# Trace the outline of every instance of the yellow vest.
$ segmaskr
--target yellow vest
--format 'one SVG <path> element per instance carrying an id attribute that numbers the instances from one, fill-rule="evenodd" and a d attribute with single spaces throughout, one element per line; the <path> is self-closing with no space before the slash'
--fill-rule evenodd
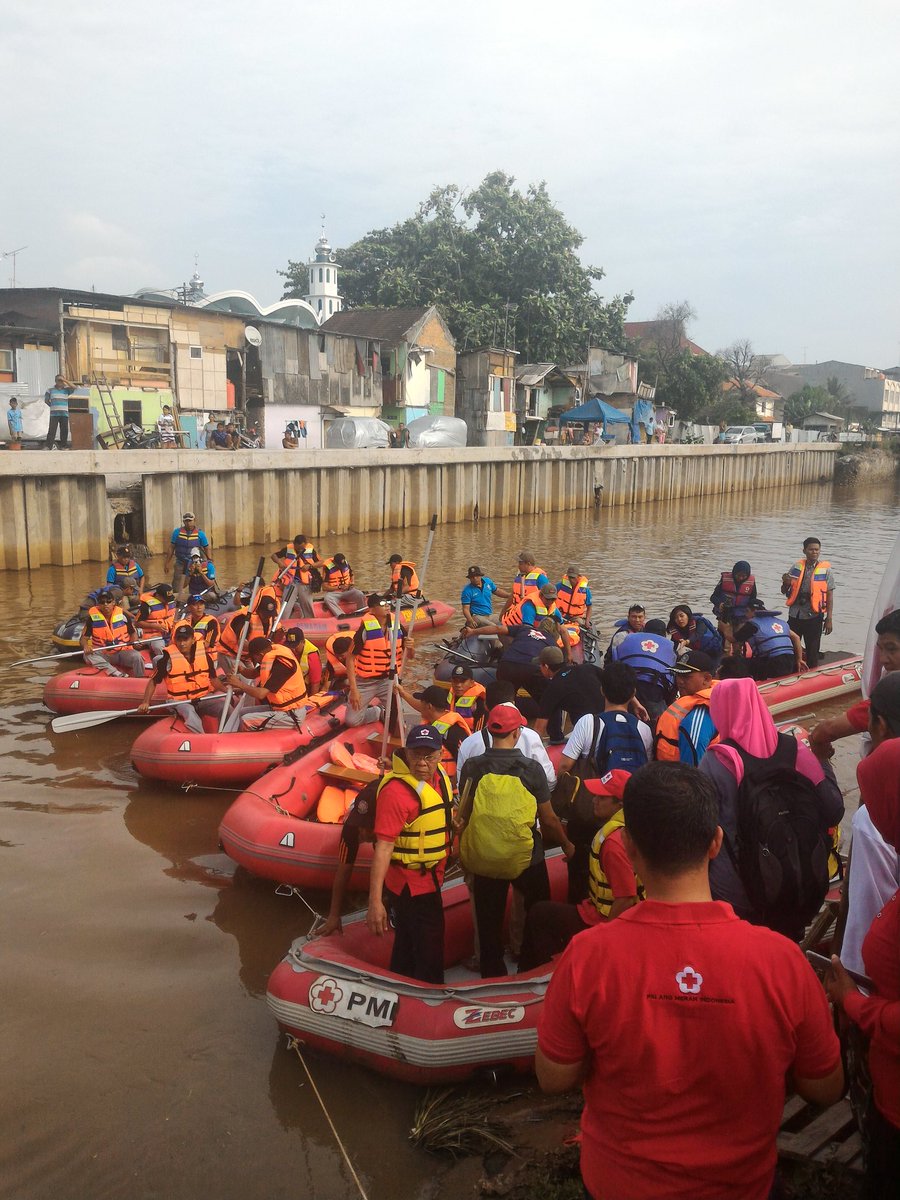
<path id="1" fill-rule="evenodd" d="M 600 865 L 600 851 L 605 840 L 614 832 L 624 826 L 623 812 L 621 809 L 608 820 L 595 836 L 590 847 L 589 870 L 589 897 L 600 916 L 608 920 L 614 899 L 613 893 L 608 880 Z M 637 879 L 637 894 L 639 899 L 644 899 L 644 889 Z"/>
<path id="2" fill-rule="evenodd" d="M 403 828 L 395 841 L 390 861 L 404 867 L 425 873 L 440 864 L 449 854 L 451 839 L 450 812 L 452 800 L 452 786 L 444 769 L 438 765 L 438 770 L 443 796 L 429 783 L 411 776 L 406 762 L 395 753 L 392 764 L 392 770 L 385 775 L 379 784 L 377 794 L 392 780 L 399 780 L 415 792 L 419 803 L 419 815 Z"/>

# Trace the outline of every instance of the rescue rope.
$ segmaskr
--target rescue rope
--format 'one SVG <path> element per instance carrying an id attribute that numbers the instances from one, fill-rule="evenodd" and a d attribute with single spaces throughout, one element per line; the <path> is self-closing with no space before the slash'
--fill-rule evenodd
<path id="1" fill-rule="evenodd" d="M 350 1173 L 363 1200 L 368 1200 L 367 1194 L 362 1184 L 341 1138 L 334 1124 L 302 1054 L 300 1047 L 300 1040 L 288 1033 L 287 1038 L 287 1046 L 289 1050 L 294 1050 L 299 1059 L 321 1108 Z"/>
<path id="2" fill-rule="evenodd" d="M 206 791 L 216 791 L 234 794 L 249 794 L 272 806 L 279 815 L 294 818 L 294 814 L 282 808 L 277 802 L 277 797 L 263 795 L 248 788 L 226 787 L 218 787 L 207 784 L 201 784 L 191 781 L 186 781 L 180 785 L 180 790 L 187 792 L 201 787 Z M 286 794 L 283 792 L 278 795 Z"/>
<path id="3" fill-rule="evenodd" d="M 282 897 L 296 897 L 302 902 L 314 918 L 313 924 L 307 932 L 306 939 L 308 941 L 313 939 L 319 926 L 325 923 L 326 919 L 312 907 L 297 887 L 289 884 L 279 884 L 275 890 L 275 895 Z"/>

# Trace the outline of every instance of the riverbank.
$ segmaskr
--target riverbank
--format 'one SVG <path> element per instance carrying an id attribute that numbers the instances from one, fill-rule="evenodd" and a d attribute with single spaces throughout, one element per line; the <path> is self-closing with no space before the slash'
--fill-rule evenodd
<path id="1" fill-rule="evenodd" d="M 873 448 L 847 452 L 845 447 L 836 455 L 834 479 L 838 485 L 858 485 L 890 478 L 896 474 L 900 465 L 900 458 L 889 451 Z"/>
<path id="2" fill-rule="evenodd" d="M 226 455 L 195 451 L 56 451 L 0 456 L 0 502 L 5 518 L 0 531 L 0 569 L 21 570 L 106 560 L 113 536 L 147 545 L 153 554 L 163 553 L 184 511 L 194 512 L 215 549 L 284 542 L 299 530 L 316 539 L 351 533 L 423 527 L 435 512 L 443 525 L 511 516 L 539 516 L 550 513 L 721 495 L 832 480 L 838 446 L 816 443 L 799 445 L 562 447 L 470 448 L 457 450 L 331 451 L 286 454 L 282 451 L 239 451 Z"/>

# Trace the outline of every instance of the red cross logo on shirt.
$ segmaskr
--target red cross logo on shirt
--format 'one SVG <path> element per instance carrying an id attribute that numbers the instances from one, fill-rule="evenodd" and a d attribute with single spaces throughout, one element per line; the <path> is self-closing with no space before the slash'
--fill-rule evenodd
<path id="1" fill-rule="evenodd" d="M 310 990 L 310 1007 L 314 1010 L 328 1014 L 334 1012 L 338 1002 L 343 998 L 343 992 L 334 979 L 326 977 L 316 982 Z"/>
<path id="2" fill-rule="evenodd" d="M 641 642 L 641 649 L 648 653 L 656 653 L 659 647 L 657 642 L 650 640 L 645 640 Z"/>
<path id="3" fill-rule="evenodd" d="M 690 966 L 687 966 L 677 973 L 675 977 L 681 992 L 685 994 L 696 994 L 700 992 L 703 981 L 703 977 Z"/>
<path id="4" fill-rule="evenodd" d="M 777 622 L 773 622 L 772 626 L 773 632 L 780 633 L 784 631 L 784 626 Z"/>

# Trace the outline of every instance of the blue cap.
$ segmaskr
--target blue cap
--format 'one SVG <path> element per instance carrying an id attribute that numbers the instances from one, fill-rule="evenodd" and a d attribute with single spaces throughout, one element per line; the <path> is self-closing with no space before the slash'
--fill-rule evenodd
<path id="1" fill-rule="evenodd" d="M 411 728 L 407 736 L 405 744 L 407 748 L 418 749 L 441 750 L 443 746 L 443 740 L 441 734 L 437 728 L 429 724 L 420 724 Z"/>

